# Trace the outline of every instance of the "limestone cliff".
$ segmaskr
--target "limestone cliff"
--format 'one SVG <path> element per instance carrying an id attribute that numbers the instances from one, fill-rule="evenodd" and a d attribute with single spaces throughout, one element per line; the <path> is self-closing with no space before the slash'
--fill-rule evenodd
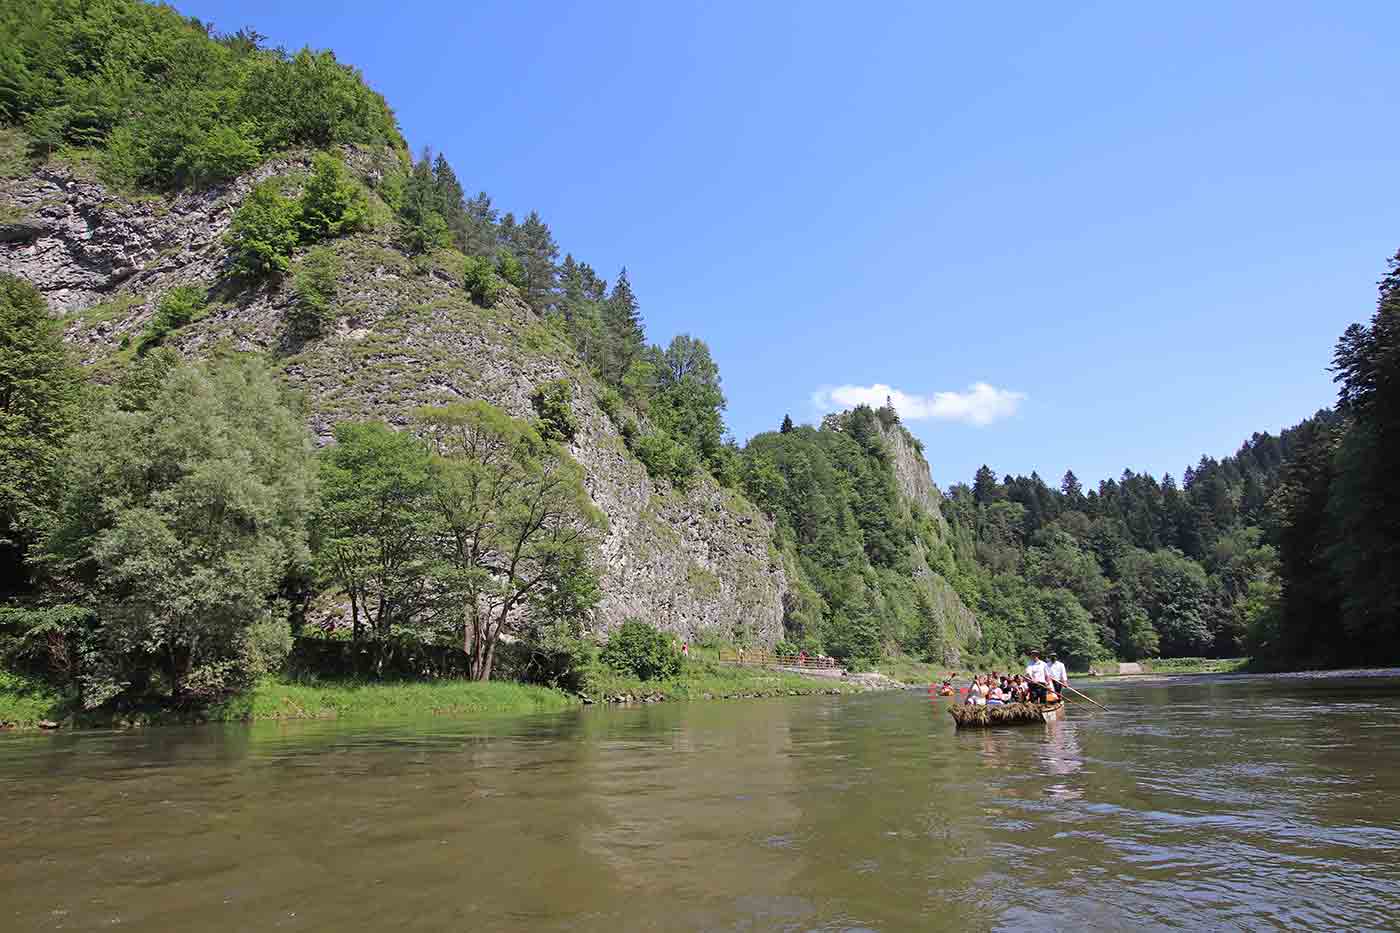
<path id="1" fill-rule="evenodd" d="M 486 399 L 518 417 L 531 416 L 530 394 L 543 382 L 566 378 L 573 387 L 573 412 L 580 428 L 570 450 L 585 468 L 589 493 L 610 521 L 600 552 L 604 596 L 596 614 L 595 626 L 609 629 L 634 616 L 689 638 L 708 631 L 770 644 L 781 638 L 786 579 L 768 521 L 743 499 L 705 478 L 685 493 L 654 482 L 625 446 L 617 426 L 599 404 L 600 388 L 572 351 L 536 313 L 509 291 L 489 309 L 473 304 L 461 285 L 460 261 L 446 253 L 412 260 L 395 247 L 388 228 L 344 237 L 329 244 L 340 260 L 337 320 L 331 332 L 304 344 L 288 333 L 285 320 L 294 298 L 287 283 L 244 288 L 231 279 L 223 236 L 240 201 L 258 180 L 304 170 L 309 158 L 285 156 L 227 185 L 164 197 L 125 198 L 69 170 L 51 166 L 1 184 L 0 269 L 32 281 L 67 324 L 67 336 L 87 364 L 103 369 L 129 358 L 162 293 L 179 284 L 208 286 L 214 302 L 200 319 L 180 329 L 167 341 L 185 354 L 198 355 L 220 345 L 266 353 L 280 364 L 288 383 L 304 393 L 310 429 L 325 444 L 338 420 L 380 418 L 401 426 L 414 406 L 470 398 Z M 342 153 L 351 168 L 373 184 L 387 153 L 348 149 Z"/>

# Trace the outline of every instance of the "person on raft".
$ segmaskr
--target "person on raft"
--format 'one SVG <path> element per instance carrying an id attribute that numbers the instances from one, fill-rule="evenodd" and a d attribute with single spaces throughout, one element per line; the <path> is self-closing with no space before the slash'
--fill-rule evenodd
<path id="1" fill-rule="evenodd" d="M 1066 666 L 1058 659 L 1057 654 L 1051 652 L 1050 657 L 1050 662 L 1047 673 L 1051 686 L 1056 693 L 1063 695 L 1068 687 Z"/>
<path id="2" fill-rule="evenodd" d="M 1050 672 L 1049 665 L 1041 660 L 1039 652 L 1032 650 L 1030 654 L 1031 662 L 1026 666 L 1025 674 L 1030 686 L 1030 698 L 1033 702 L 1042 703 L 1046 701 L 1046 696 L 1049 688 Z"/>

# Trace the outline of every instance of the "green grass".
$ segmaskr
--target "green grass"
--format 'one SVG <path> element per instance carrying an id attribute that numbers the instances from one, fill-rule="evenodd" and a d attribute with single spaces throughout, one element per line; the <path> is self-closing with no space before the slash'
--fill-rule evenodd
<path id="1" fill-rule="evenodd" d="M 678 676 L 672 679 L 648 681 L 615 673 L 603 668 L 590 671 L 583 690 L 593 700 L 603 700 L 620 696 L 645 697 L 659 696 L 667 700 L 691 700 L 802 695 L 817 694 L 836 690 L 842 693 L 860 692 L 865 688 L 834 678 L 807 677 L 790 673 L 743 667 L 701 659 L 687 662 Z"/>
<path id="2" fill-rule="evenodd" d="M 40 720 L 51 719 L 76 727 L 112 727 L 200 722 L 348 718 L 364 719 L 490 713 L 528 713 L 558 711 L 576 707 L 580 701 L 558 690 L 509 682 L 480 683 L 463 681 L 365 683 L 343 682 L 292 682 L 276 679 L 265 680 L 252 690 L 196 710 L 173 710 L 154 701 L 132 709 L 76 711 L 75 700 L 37 681 L 0 670 L 0 723 L 7 727 L 34 728 Z"/>
<path id="3" fill-rule="evenodd" d="M 0 178 L 18 178 L 28 175 L 32 171 L 34 162 L 28 155 L 29 140 L 21 129 L 10 127 L 0 128 Z"/>
<path id="4" fill-rule="evenodd" d="M 125 293 L 114 298 L 71 313 L 68 319 L 79 321 L 84 325 L 89 327 L 122 319 L 129 315 L 133 309 L 143 303 L 144 296 L 133 293 Z"/>
<path id="5" fill-rule="evenodd" d="M 73 699 L 40 680 L 29 678 L 20 674 L 0 669 L 0 727 L 33 727 L 41 720 L 61 720 L 71 713 Z"/>
<path id="6" fill-rule="evenodd" d="M 502 713 L 558 711 L 578 705 L 576 700 L 558 690 L 509 682 L 436 681 L 387 683 L 295 682 L 269 679 L 248 693 L 231 699 L 211 709 L 209 719 L 240 720 L 353 717 L 360 718 L 391 717 L 426 714 Z"/>
<path id="7" fill-rule="evenodd" d="M 1223 659 L 1197 658 L 1147 659 L 1140 662 L 1144 674 L 1189 674 L 1238 673 L 1254 670 L 1252 659 L 1245 657 Z M 1120 676 L 1117 672 L 1117 661 L 1104 661 L 1095 663 L 1096 669 L 1100 671 L 1100 676 Z M 1073 677 L 1087 677 L 1086 671 L 1070 672 Z"/>
<path id="8" fill-rule="evenodd" d="M 941 664 L 937 665 L 917 660 L 907 656 L 902 655 L 882 660 L 875 665 L 875 670 L 883 675 L 907 684 L 926 684 L 940 682 L 956 668 Z"/>
<path id="9" fill-rule="evenodd" d="M 1234 673 L 1243 671 L 1250 665 L 1251 659 L 1246 657 L 1225 659 L 1195 658 L 1153 659 L 1142 662 L 1144 671 L 1151 673 L 1166 674 Z"/>

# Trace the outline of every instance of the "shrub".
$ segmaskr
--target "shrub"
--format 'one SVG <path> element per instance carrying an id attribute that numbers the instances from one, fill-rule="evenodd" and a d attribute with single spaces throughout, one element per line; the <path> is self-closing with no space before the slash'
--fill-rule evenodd
<path id="1" fill-rule="evenodd" d="M 615 425 L 621 423 L 622 398 L 612 387 L 605 387 L 599 392 L 598 399 L 599 406 L 607 416 Z"/>
<path id="2" fill-rule="evenodd" d="M 274 180 L 258 184 L 236 211 L 227 236 L 227 241 L 232 248 L 234 266 L 237 271 L 254 278 L 283 273 L 287 270 L 291 255 L 298 242 L 298 209 L 296 203 L 281 194 Z"/>
<path id="3" fill-rule="evenodd" d="M 676 676 L 681 670 L 682 660 L 675 646 L 673 637 L 635 619 L 629 619 L 611 636 L 599 655 L 603 664 L 620 674 L 629 674 L 644 680 L 658 680 Z"/>
<path id="4" fill-rule="evenodd" d="M 679 489 L 687 489 L 700 465 L 696 454 L 687 446 L 678 443 L 666 433 L 658 431 L 636 438 L 632 446 L 633 451 L 646 467 L 648 474 L 657 479 L 666 479 Z"/>
<path id="5" fill-rule="evenodd" d="M 464 285 L 476 303 L 484 307 L 491 307 L 495 302 L 501 290 L 503 283 L 492 267 L 490 261 L 482 257 L 468 256 L 464 264 Z"/>
<path id="6" fill-rule="evenodd" d="M 296 300 L 287 313 L 288 332 L 297 340 L 307 340 L 321 335 L 326 325 L 334 319 L 334 304 L 337 293 L 340 264 L 337 256 L 329 249 L 323 246 L 314 248 L 308 253 L 292 279 Z"/>
<path id="7" fill-rule="evenodd" d="M 544 384 L 536 389 L 530 400 L 539 418 L 542 434 L 551 439 L 561 441 L 573 441 L 577 431 L 577 424 L 571 408 L 572 388 L 566 379 L 557 379 Z"/>
<path id="8" fill-rule="evenodd" d="M 192 322 L 200 316 L 206 307 L 206 290 L 196 286 L 184 285 L 172 288 L 163 295 L 158 304 L 156 313 L 137 345 L 138 354 L 144 354 L 153 348 L 160 345 L 169 334 Z"/>
<path id="9" fill-rule="evenodd" d="M 365 224 L 368 214 L 368 201 L 364 189 L 350 174 L 340 160 L 326 153 L 317 153 L 313 159 L 313 171 L 301 195 L 297 225 L 301 242 L 308 243 L 336 237 L 359 229 Z"/>
<path id="10" fill-rule="evenodd" d="M 527 279 L 526 271 L 520 261 L 514 255 L 502 250 L 498 255 L 496 267 L 497 273 L 506 281 L 518 288 L 522 288 L 526 285 Z"/>
<path id="11" fill-rule="evenodd" d="M 399 241 L 404 250 L 412 255 L 420 255 L 450 244 L 450 234 L 445 221 L 437 211 L 428 211 L 413 219 L 404 216 L 404 212 L 400 213 L 401 223 Z"/>
<path id="12" fill-rule="evenodd" d="M 230 179 L 256 166 L 261 161 L 261 151 L 255 136 L 255 127 L 250 121 L 235 125 L 220 124 L 214 126 L 191 142 L 182 154 L 178 164 L 183 177 L 187 177 L 196 185 L 209 184 Z"/>

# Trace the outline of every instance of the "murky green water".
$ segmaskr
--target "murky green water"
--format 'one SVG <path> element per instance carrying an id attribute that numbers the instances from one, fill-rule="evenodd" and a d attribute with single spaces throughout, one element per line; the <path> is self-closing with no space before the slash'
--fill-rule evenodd
<path id="1" fill-rule="evenodd" d="M 941 705 L 918 693 L 600 709 L 544 718 L 356 725 L 319 723 L 0 737 L 0 930 L 665 930 L 1302 929 L 1394 929 L 1400 926 L 1400 679 L 1200 678 L 1094 689 L 1111 713 L 1074 709 L 1068 722 L 958 735 Z"/>

